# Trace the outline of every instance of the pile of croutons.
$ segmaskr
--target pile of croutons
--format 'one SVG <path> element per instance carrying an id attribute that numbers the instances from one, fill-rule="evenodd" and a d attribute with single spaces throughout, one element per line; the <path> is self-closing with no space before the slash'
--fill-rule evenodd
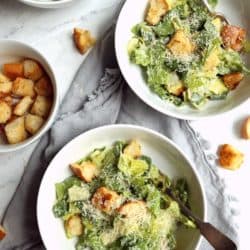
<path id="1" fill-rule="evenodd" d="M 53 88 L 50 79 L 38 62 L 30 59 L 26 59 L 21 62 L 8 63 L 3 65 L 2 73 L 0 73 L 0 121 L 1 131 L 9 144 L 13 144 L 20 143 L 38 132 L 45 122 L 49 115 L 51 110 L 53 99 Z"/>

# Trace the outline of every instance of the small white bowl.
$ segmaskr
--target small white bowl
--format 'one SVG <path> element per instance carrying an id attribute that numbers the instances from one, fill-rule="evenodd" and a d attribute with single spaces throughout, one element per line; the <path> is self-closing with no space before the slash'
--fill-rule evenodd
<path id="1" fill-rule="evenodd" d="M 201 110 L 192 109 L 186 105 L 183 107 L 177 107 L 167 101 L 163 100 L 157 95 L 152 92 L 147 85 L 140 66 L 131 63 L 128 54 L 128 43 L 133 36 L 131 30 L 136 24 L 142 22 L 145 16 L 145 13 L 149 0 L 127 0 L 123 7 L 118 20 L 116 28 L 115 41 L 116 54 L 119 66 L 124 77 L 131 88 L 144 102 L 156 110 L 164 114 L 181 119 L 190 120 L 196 120 L 219 115 L 230 111 L 244 103 L 248 100 L 250 91 L 250 76 L 246 76 L 238 88 L 230 93 L 226 100 L 218 101 L 209 101 L 207 105 Z M 250 30 L 250 22 L 247 22 L 250 10 L 250 1 L 242 0 L 237 1 L 233 0 L 221 0 L 219 6 L 218 10 L 226 15 L 233 24 L 243 27 L 247 30 Z M 250 66 L 250 54 L 248 54 L 245 59 Z"/>
<path id="2" fill-rule="evenodd" d="M 70 6 L 75 0 L 60 0 L 56 1 L 48 0 L 19 0 L 19 1 L 31 6 L 35 7 L 44 8 L 61 8 Z"/>
<path id="3" fill-rule="evenodd" d="M 35 60 L 39 62 L 50 78 L 53 86 L 53 103 L 50 114 L 46 122 L 43 126 L 35 135 L 20 143 L 11 145 L 4 143 L 1 139 L 0 144 L 0 153 L 4 153 L 18 150 L 29 145 L 38 139 L 49 129 L 53 122 L 57 113 L 59 105 L 59 94 L 58 87 L 55 74 L 50 64 L 42 54 L 34 48 L 29 45 L 23 43 L 18 41 L 10 40 L 0 40 L 0 67 L 5 63 L 18 61 L 23 58 L 30 58 Z"/>
<path id="4" fill-rule="evenodd" d="M 171 178 L 180 177 L 184 177 L 188 183 L 190 191 L 190 201 L 191 207 L 195 214 L 206 221 L 206 204 L 205 195 L 202 184 L 197 172 L 183 152 L 170 140 L 164 136 L 152 130 L 141 127 L 130 125 L 110 125 L 94 129 L 80 135 L 67 144 L 54 158 L 47 169 L 40 186 L 37 204 L 37 216 L 38 224 L 41 236 L 46 249 L 75 250 L 75 239 L 70 240 L 66 237 L 62 221 L 53 215 L 52 208 L 56 200 L 55 187 L 55 183 L 61 182 L 72 174 L 69 168 L 69 164 L 82 158 L 96 148 L 101 148 L 104 146 L 111 146 L 115 141 L 120 140 L 126 141 L 133 139 L 138 139 L 142 146 L 143 154 L 150 156 L 152 160 L 160 170 Z M 181 227 L 177 234 L 178 249 L 193 250 L 199 247 L 201 239 L 200 234 L 197 230 L 189 230 Z"/>

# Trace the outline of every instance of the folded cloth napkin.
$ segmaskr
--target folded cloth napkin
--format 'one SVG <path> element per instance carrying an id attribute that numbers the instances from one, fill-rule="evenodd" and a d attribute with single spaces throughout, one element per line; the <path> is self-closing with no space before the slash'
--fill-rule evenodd
<path id="1" fill-rule="evenodd" d="M 117 67 L 114 54 L 113 35 L 113 26 L 107 32 L 100 43 L 94 48 L 80 68 L 63 103 L 58 117 L 51 129 L 42 139 L 33 154 L 31 158 L 18 188 L 5 214 L 3 223 L 8 233 L 6 238 L 0 244 L 0 249 L 7 250 L 13 250 L 44 249 L 39 233 L 36 220 L 36 206 L 37 194 L 41 179 L 52 157 L 70 140 L 76 136 L 88 130 L 102 125 L 118 123 L 125 123 L 141 125 L 158 131 L 169 137 L 183 149 L 194 163 L 203 181 L 207 196 L 208 220 L 237 242 L 238 241 L 237 228 L 233 221 L 234 212 L 231 209 L 231 197 L 225 194 L 225 188 L 223 183 L 219 178 L 214 168 L 208 160 L 206 154 L 203 149 L 204 142 L 197 137 L 197 133 L 191 128 L 188 122 L 171 118 L 157 112 L 146 105 L 131 91 L 125 83 Z M 204 239 L 200 248 L 201 250 L 212 249 Z"/>

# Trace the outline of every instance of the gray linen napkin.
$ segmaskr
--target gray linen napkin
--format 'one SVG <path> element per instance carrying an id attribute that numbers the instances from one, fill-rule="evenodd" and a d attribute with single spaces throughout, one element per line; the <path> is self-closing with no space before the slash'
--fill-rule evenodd
<path id="1" fill-rule="evenodd" d="M 41 141 L 32 155 L 20 184 L 8 208 L 4 217 L 3 223 L 9 235 L 0 244 L 0 249 L 7 250 L 15 250 L 44 249 L 40 237 L 37 226 L 36 217 L 36 205 L 37 193 L 41 179 L 52 157 L 70 140 L 76 136 L 92 128 L 107 124 L 120 123 L 127 123 L 141 125 L 158 131 L 169 137 L 181 147 L 195 164 L 200 175 L 204 182 L 207 198 L 209 222 L 211 222 L 237 242 L 238 240 L 237 231 L 237 227 L 233 222 L 234 211 L 231 208 L 231 197 L 225 194 L 225 188 L 223 183 L 219 178 L 214 167 L 208 160 L 203 148 L 204 141 L 200 140 L 190 126 L 188 122 L 182 121 L 165 116 L 153 110 L 136 97 L 124 82 L 115 62 L 113 39 L 113 29 L 110 29 L 103 38 L 101 42 L 95 47 L 81 67 L 63 103 L 57 120 L 54 124 L 49 133 L 43 137 Z M 211 249 L 204 240 L 200 248 L 202 250 Z"/>

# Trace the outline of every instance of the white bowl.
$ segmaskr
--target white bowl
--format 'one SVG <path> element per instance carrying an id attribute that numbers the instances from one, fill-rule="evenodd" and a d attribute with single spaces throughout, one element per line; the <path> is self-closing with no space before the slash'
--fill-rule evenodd
<path id="1" fill-rule="evenodd" d="M 78 160 L 89 153 L 96 148 L 100 148 L 104 146 L 108 146 L 118 140 L 129 140 L 134 138 L 138 139 L 142 146 L 143 153 L 152 157 L 152 161 L 158 166 L 160 170 L 171 178 L 178 177 L 182 177 L 186 178 L 189 185 L 191 197 L 190 202 L 193 212 L 203 219 L 206 219 L 206 207 L 205 196 L 200 179 L 195 169 L 185 155 L 172 141 L 160 134 L 151 130 L 137 126 L 127 125 L 110 125 L 91 130 L 77 137 L 65 146 L 55 157 L 50 164 L 42 180 L 38 196 L 37 209 L 37 216 L 40 233 L 46 249 L 51 250 L 55 249 L 66 250 L 73 250 L 75 245 L 75 240 L 68 240 L 65 235 L 63 224 L 61 220 L 54 217 L 52 207 L 56 200 L 55 191 L 55 183 L 61 182 L 66 178 L 72 175 L 69 169 L 69 164 Z M 193 230 L 183 229 L 177 234 L 178 249 L 193 250 L 199 247 L 201 237 L 198 230 Z"/>
<path id="2" fill-rule="evenodd" d="M 72 4 L 74 0 L 60 0 L 56 1 L 48 0 L 19 0 L 19 1 L 31 6 L 35 7 L 44 8 L 60 8 L 67 7 Z"/>
<path id="3" fill-rule="evenodd" d="M 41 53 L 31 46 L 18 41 L 10 40 L 0 40 L 0 67 L 5 63 L 14 62 L 20 59 L 25 58 L 29 58 L 34 59 L 40 63 L 50 78 L 53 86 L 53 92 L 54 92 L 52 109 L 48 118 L 46 122 L 43 126 L 35 135 L 20 143 L 11 145 L 7 144 L 0 140 L 0 153 L 4 153 L 18 150 L 24 147 L 29 145 L 38 139 L 49 129 L 55 118 L 58 109 L 59 103 L 59 95 L 57 82 L 56 77 L 50 64 Z"/>
<path id="4" fill-rule="evenodd" d="M 236 90 L 231 93 L 226 100 L 220 101 L 211 101 L 200 111 L 191 108 L 187 106 L 181 107 L 177 107 L 170 103 L 161 99 L 148 88 L 144 78 L 140 67 L 130 62 L 127 50 L 129 40 L 131 39 L 132 35 L 131 29 L 136 24 L 143 21 L 145 16 L 145 11 L 149 1 L 147 0 L 127 0 L 122 9 L 117 24 L 115 38 L 115 43 L 117 59 L 122 73 L 127 82 L 131 88 L 143 101 L 156 110 L 164 114 L 181 119 L 190 120 L 195 120 L 215 116 L 229 111 L 241 105 L 249 98 L 250 88 L 250 76 L 246 77 L 245 79 Z M 220 0 L 219 11 L 228 16 L 230 21 L 235 24 L 250 30 L 250 22 L 247 22 L 250 9 L 250 1 L 242 0 L 237 1 L 233 0 Z M 250 66 L 250 59 L 249 54 L 247 60 Z"/>

